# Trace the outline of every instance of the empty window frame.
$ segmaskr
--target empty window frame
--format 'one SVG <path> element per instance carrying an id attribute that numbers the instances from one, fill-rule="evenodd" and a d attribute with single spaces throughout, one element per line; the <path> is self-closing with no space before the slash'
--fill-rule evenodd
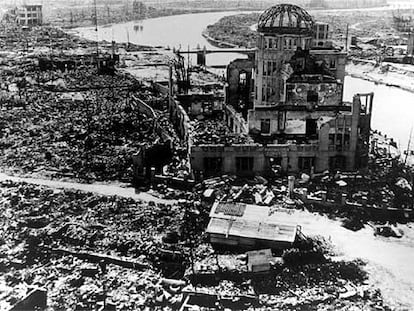
<path id="1" fill-rule="evenodd" d="M 344 156 L 335 156 L 329 158 L 329 166 L 330 170 L 345 170 L 346 168 L 346 157 Z"/>
<path id="2" fill-rule="evenodd" d="M 278 130 L 280 131 L 284 131 L 285 129 L 286 112 L 282 111 L 279 111 L 278 114 Z"/>
<path id="3" fill-rule="evenodd" d="M 312 103 L 317 103 L 319 101 L 319 97 L 317 92 L 312 90 L 309 90 L 307 94 L 307 102 Z"/>
<path id="4" fill-rule="evenodd" d="M 315 119 L 307 119 L 306 122 L 306 135 L 309 136 L 313 136 L 317 135 L 317 120 Z"/>
<path id="5" fill-rule="evenodd" d="M 315 166 L 315 157 L 299 157 L 298 162 L 298 166 L 300 170 L 309 170 L 313 167 Z"/>
<path id="6" fill-rule="evenodd" d="M 247 84 L 247 76 L 246 72 L 241 72 L 239 75 L 239 85 L 242 86 L 246 86 Z"/>
<path id="7" fill-rule="evenodd" d="M 223 162 L 221 157 L 205 157 L 204 160 L 204 170 L 208 173 L 218 173 L 222 172 L 222 162 Z"/>
<path id="8" fill-rule="evenodd" d="M 281 157 L 268 157 L 267 160 L 268 158 L 269 167 L 271 167 L 271 168 L 279 166 L 279 168 L 282 164 L 282 162 L 283 158 Z"/>
<path id="9" fill-rule="evenodd" d="M 318 38 L 319 40 L 323 40 L 325 37 L 324 33 L 323 32 L 319 32 L 318 34 Z"/>
<path id="10" fill-rule="evenodd" d="M 253 169 L 254 158 L 252 157 L 236 157 L 236 170 L 239 172 L 243 172 L 252 171 Z"/>
<path id="11" fill-rule="evenodd" d="M 270 119 L 261 119 L 261 133 L 264 134 L 269 134 L 270 132 Z"/>
<path id="12" fill-rule="evenodd" d="M 336 69 L 336 59 L 332 58 L 331 60 L 330 58 L 329 68 L 332 69 Z"/>

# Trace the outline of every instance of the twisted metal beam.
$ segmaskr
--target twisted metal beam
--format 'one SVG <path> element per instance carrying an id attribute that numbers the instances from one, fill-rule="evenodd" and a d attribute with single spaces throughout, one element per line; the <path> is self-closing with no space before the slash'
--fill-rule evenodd
<path id="1" fill-rule="evenodd" d="M 312 30 L 313 25 L 314 21 L 311 15 L 303 9 L 298 6 L 290 4 L 280 4 L 267 9 L 264 13 L 260 15 L 258 23 L 258 31 L 263 30 L 275 28 L 306 28 Z"/>

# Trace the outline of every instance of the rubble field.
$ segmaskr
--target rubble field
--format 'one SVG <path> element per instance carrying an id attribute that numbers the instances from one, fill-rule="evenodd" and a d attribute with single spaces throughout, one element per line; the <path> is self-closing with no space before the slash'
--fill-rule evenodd
<path id="1" fill-rule="evenodd" d="M 87 47 L 93 47 L 92 43 L 84 42 L 60 32 L 49 29 L 45 34 L 44 28 L 36 28 L 27 33 L 17 33 L 13 40 L 9 37 L 3 41 L 8 53 L 6 60 L 1 63 L 0 72 L 1 81 L 0 100 L 2 115 L 0 127 L 0 144 L 2 148 L 0 156 L 0 164 L 5 171 L 21 174 L 36 174 L 50 178 L 68 178 L 86 181 L 130 181 L 132 176 L 132 155 L 136 153 L 141 145 L 154 145 L 160 140 L 155 123 L 179 146 L 179 141 L 168 119 L 165 96 L 159 95 L 150 88 L 139 83 L 131 75 L 120 73 L 113 75 L 97 74 L 97 68 L 93 64 L 81 63 L 76 66 L 39 70 L 38 55 L 15 57 L 15 52 L 25 48 L 26 43 L 33 49 L 45 47 L 44 39 L 38 40 L 47 36 L 52 41 L 51 46 L 56 46 L 63 40 L 62 48 L 68 53 L 72 53 L 77 45 L 87 45 L 77 57 L 86 58 L 83 53 L 87 53 Z M 154 108 L 156 116 L 143 112 L 131 96 L 135 96 Z"/>
<path id="2" fill-rule="evenodd" d="M 143 88 L 139 91 L 116 89 L 116 83 L 123 82 L 132 82 L 122 77 L 99 77 L 100 85 L 104 81 L 108 89 L 79 91 L 82 100 L 59 100 L 59 93 L 42 90 L 40 92 L 34 87 L 24 92 L 22 99 L 18 98 L 15 102 L 3 105 L 2 132 L 1 144 L 2 148 L 2 155 L 0 161 L 3 168 L 23 173 L 42 172 L 51 177 L 67 177 L 88 180 L 119 180 L 128 181 L 131 177 L 132 155 L 137 152 L 139 145 L 143 143 L 154 143 L 158 137 L 154 130 L 152 117 L 138 112 L 136 107 L 127 100 L 129 93 L 142 95 L 146 92 Z M 82 71 L 81 76 L 90 83 L 96 77 L 93 69 Z M 78 83 L 69 72 L 69 83 Z M 26 69 L 26 75 L 31 74 Z M 110 84 L 115 89 L 110 89 Z"/>
<path id="3" fill-rule="evenodd" d="M 0 310 L 6 310 L 21 299 L 30 288 L 46 288 L 48 310 L 94 310 L 104 302 L 118 310 L 177 310 L 188 293 L 200 292 L 211 295 L 221 304 L 229 303 L 227 297 L 250 297 L 243 309 L 267 310 L 349 310 L 350 306 L 369 310 L 385 310 L 380 293 L 365 284 L 366 274 L 360 261 L 349 262 L 334 260 L 331 245 L 321 238 L 307 238 L 279 256 L 268 273 L 255 275 L 246 274 L 246 256 L 241 254 L 215 252 L 202 236 L 208 217 L 208 209 L 189 196 L 189 200 L 182 200 L 176 205 L 156 204 L 152 202 L 140 202 L 125 198 L 104 196 L 72 190 L 59 190 L 30 184 L 5 181 L 0 184 L 1 211 L 4 216 L 1 220 L 0 301 Z M 212 283 L 204 276 L 209 271 L 200 271 L 194 267 L 205 266 L 216 270 L 216 262 L 220 267 Z"/>
<path id="4" fill-rule="evenodd" d="M 99 196 L 78 191 L 54 190 L 27 184 L 4 182 L 1 187 L 2 205 L 2 241 L 1 280 L 9 289 L 2 292 L 0 300 L 13 304 L 18 298 L 19 290 L 32 286 L 42 286 L 48 289 L 49 307 L 54 310 L 93 310 L 91 303 L 102 300 L 104 285 L 106 293 L 118 305 L 119 310 L 136 309 L 143 306 L 151 306 L 150 300 L 155 298 L 156 284 L 160 277 L 160 271 L 157 267 L 157 250 L 161 243 L 161 234 L 166 230 L 176 230 L 182 223 L 182 212 L 179 207 L 156 204 L 145 204 L 124 198 Z M 103 256 L 117 256 L 128 262 L 135 263 L 138 269 L 128 269 L 119 264 L 116 266 L 109 263 L 114 262 Z M 103 277 L 96 263 L 105 260 L 109 262 L 107 272 Z M 68 254 L 82 254 L 96 262 L 90 266 L 81 255 L 73 256 Z M 85 252 L 100 254 L 101 257 L 86 256 Z"/>
<path id="5" fill-rule="evenodd" d="M 189 123 L 191 128 L 190 133 L 192 144 L 196 146 L 200 145 L 209 144 L 223 144 L 227 146 L 234 144 L 249 144 L 253 143 L 253 139 L 249 135 L 243 134 L 239 134 L 235 133 L 225 124 L 221 120 L 209 119 L 204 120 L 194 120 Z"/>
<path id="6" fill-rule="evenodd" d="M 210 199 L 270 206 L 274 209 L 285 208 L 300 208 L 328 212 L 315 205 L 306 203 L 294 195 L 290 196 L 286 179 L 277 175 L 272 181 L 258 176 L 253 181 L 238 180 L 230 175 L 206 180 L 191 191 L 176 191 L 164 185 L 156 185 L 151 193 L 160 197 L 180 199 L 174 204 L 146 202 L 115 196 L 106 196 L 74 190 L 65 190 L 9 181 L 0 182 L 1 218 L 0 250 L 0 310 L 8 310 L 22 299 L 30 289 L 39 287 L 47 290 L 47 310 L 134 310 L 177 310 L 192 296 L 201 295 L 213 304 L 199 309 L 305 310 L 390 310 L 384 303 L 380 292 L 368 284 L 365 263 L 359 260 L 347 261 L 337 255 L 331 244 L 323 238 L 300 235 L 291 249 L 273 253 L 267 270 L 256 274 L 249 270 L 246 252 L 221 251 L 213 248 L 204 234 L 209 219 Z M 152 146 L 160 140 L 159 129 L 170 138 L 176 147 L 181 144 L 167 117 L 165 97 L 125 74 L 99 75 L 94 65 L 83 64 L 70 68 L 39 70 L 35 50 L 48 47 L 46 42 L 51 41 L 49 51 L 61 47 L 67 52 L 72 52 L 80 46 L 78 39 L 56 32 L 42 33 L 42 28 L 35 28 L 25 33 L 16 31 L 15 37 L 0 38 L 8 56 L 1 63 L 1 107 L 0 142 L 2 149 L 0 164 L 6 171 L 20 174 L 37 174 L 43 177 L 77 179 L 81 181 L 130 181 L 132 157 L 142 145 Z M 310 177 L 304 174 L 296 181 L 296 187 L 320 199 L 324 191 L 328 200 L 334 200 L 343 192 L 347 192 L 347 199 L 357 203 L 370 201 L 379 202 L 385 207 L 394 207 L 412 200 L 412 186 L 405 168 L 388 159 L 371 159 L 376 165 L 367 173 L 346 174 L 341 172 Z M 245 143 L 249 137 L 231 136 L 227 127 L 212 120 L 192 121 L 194 144 L 213 143 Z M 179 175 L 187 168 L 183 157 L 176 154 L 169 173 Z M 357 215 L 359 221 L 367 221 L 366 214 L 351 214 L 331 208 L 328 213 L 353 220 Z M 142 107 L 130 99 L 133 94 L 154 109 L 155 116 L 143 112 Z M 95 49 L 94 44 L 82 41 L 85 49 Z"/>

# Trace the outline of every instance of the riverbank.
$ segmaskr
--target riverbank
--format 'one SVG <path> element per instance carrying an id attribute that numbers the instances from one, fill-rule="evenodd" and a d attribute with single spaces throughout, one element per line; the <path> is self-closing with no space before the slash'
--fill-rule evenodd
<path id="1" fill-rule="evenodd" d="M 379 66 L 375 61 L 360 59 L 351 59 L 346 66 L 346 72 L 349 76 L 369 81 L 376 83 L 398 88 L 414 93 L 414 66 L 412 65 L 397 64 L 391 63 L 383 63 Z"/>
<path id="2" fill-rule="evenodd" d="M 237 8 L 229 8 L 225 9 L 221 8 L 175 8 L 162 7 L 156 8 L 149 6 L 143 14 L 136 14 L 124 7 L 118 7 L 116 6 L 111 8 L 110 14 L 107 7 L 98 7 L 97 10 L 98 20 L 97 18 L 98 27 L 105 27 L 114 24 L 130 22 L 136 22 L 138 25 L 146 20 L 164 17 L 188 14 L 195 14 L 221 12 L 239 12 L 250 9 L 241 7 Z M 54 26 L 69 29 L 81 27 L 88 27 L 95 26 L 95 20 L 89 17 L 94 15 L 93 6 L 79 9 L 76 7 L 70 7 L 58 10 L 60 12 L 55 12 L 51 11 L 51 15 L 47 17 L 46 22 Z"/>
<path id="3" fill-rule="evenodd" d="M 240 47 L 237 45 L 229 42 L 223 41 L 221 41 L 210 36 L 207 31 L 204 31 L 202 34 L 203 37 L 211 44 L 216 47 L 223 48 L 235 48 Z"/>
<path id="4" fill-rule="evenodd" d="M 229 16 L 225 16 L 212 25 L 208 25 L 203 34 L 209 41 L 213 45 L 219 47 L 224 45 L 237 47 L 254 48 L 258 37 L 257 32 L 250 27 L 255 23 L 256 23 L 261 13 L 250 13 L 248 14 L 241 14 Z"/>

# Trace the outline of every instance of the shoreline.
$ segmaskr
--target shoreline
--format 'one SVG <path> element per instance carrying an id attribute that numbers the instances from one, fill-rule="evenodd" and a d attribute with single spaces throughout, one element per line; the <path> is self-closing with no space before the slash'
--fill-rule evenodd
<path id="1" fill-rule="evenodd" d="M 397 85 L 384 82 L 373 78 L 358 74 L 359 73 L 352 73 L 347 70 L 346 75 L 347 76 L 357 79 L 359 79 L 375 83 L 376 84 L 384 85 L 390 87 L 398 88 L 405 91 L 412 93 L 414 93 L 414 90 L 409 88 L 406 88 L 402 86 Z"/>
<path id="2" fill-rule="evenodd" d="M 402 64 L 388 63 L 384 63 L 380 66 L 377 66 L 373 61 L 360 59 L 352 59 L 348 61 L 346 68 L 346 74 L 351 77 L 364 80 L 378 84 L 401 89 L 414 94 L 414 80 L 411 84 L 409 80 L 414 78 L 414 66 L 410 65 L 404 65 L 413 67 L 404 69 Z M 387 68 L 387 72 L 381 72 L 382 68 Z M 407 79 L 409 75 L 411 79 Z"/>
<path id="3" fill-rule="evenodd" d="M 221 8 L 215 9 L 205 9 L 207 10 L 199 9 L 187 9 L 189 10 L 184 9 L 180 11 L 172 12 L 169 14 L 158 14 L 160 15 L 155 14 L 152 16 L 140 19 L 138 18 L 129 18 L 116 20 L 112 21 L 104 20 L 98 21 L 98 27 L 109 27 L 115 24 L 127 23 L 134 22 L 142 22 L 148 20 L 167 17 L 183 15 L 192 14 L 214 13 L 225 12 L 239 12 L 248 11 L 252 9 L 242 7 L 244 8 L 233 8 L 225 9 Z M 53 21 L 49 21 L 48 23 L 52 27 L 58 27 L 67 30 L 72 30 L 78 28 L 84 28 L 94 27 L 96 26 L 92 23 L 85 24 L 81 24 L 65 25 L 71 22 L 66 22 L 61 25 L 54 25 Z"/>
<path id="4" fill-rule="evenodd" d="M 227 42 L 219 40 L 214 38 L 209 35 L 207 30 L 205 30 L 204 32 L 203 30 L 202 36 L 212 45 L 219 48 L 238 48 L 241 46 Z"/>

